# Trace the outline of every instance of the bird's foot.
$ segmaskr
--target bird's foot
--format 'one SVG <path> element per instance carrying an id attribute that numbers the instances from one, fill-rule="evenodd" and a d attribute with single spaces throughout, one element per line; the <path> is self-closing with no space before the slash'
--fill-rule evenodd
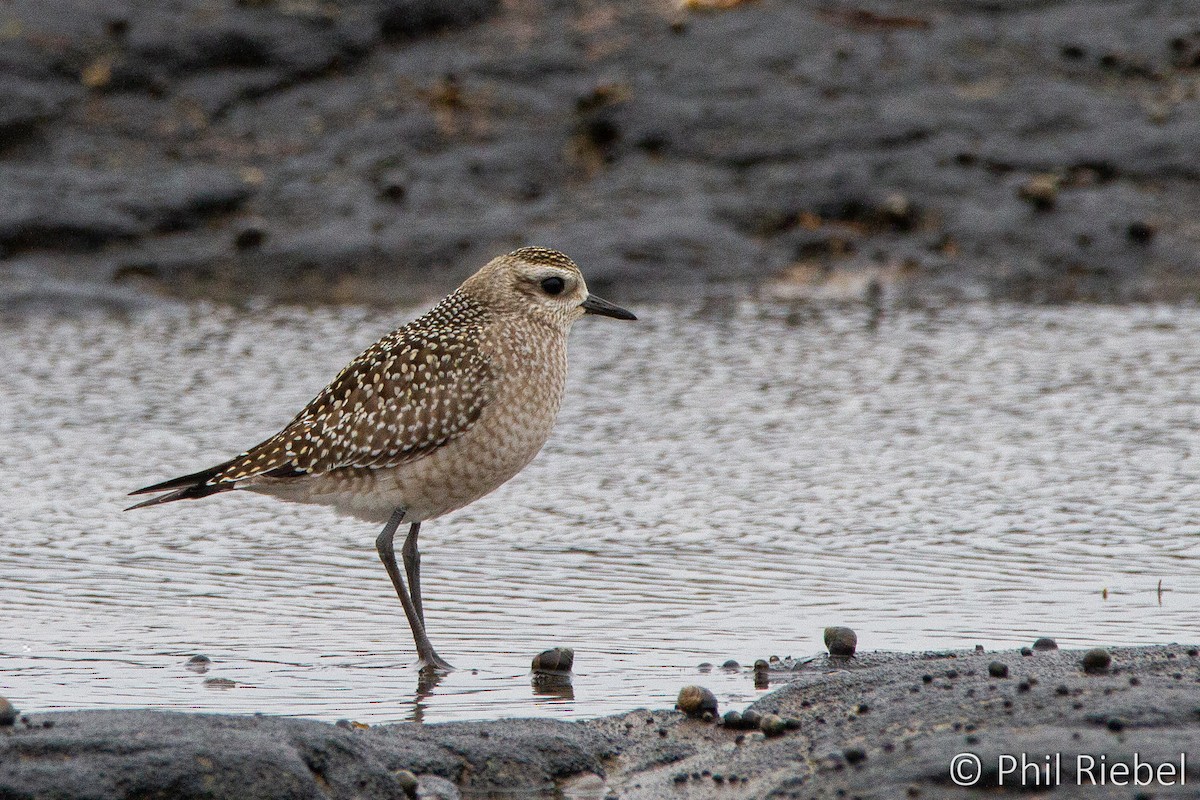
<path id="1" fill-rule="evenodd" d="M 435 673 L 446 674 L 454 670 L 453 666 L 431 650 L 426 653 L 420 655 L 417 665 L 419 669 L 422 673 L 434 672 Z"/>

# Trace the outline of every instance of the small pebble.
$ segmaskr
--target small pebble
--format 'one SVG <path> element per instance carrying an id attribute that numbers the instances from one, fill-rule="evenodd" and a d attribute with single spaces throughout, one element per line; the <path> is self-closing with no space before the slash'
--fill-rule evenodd
<path id="1" fill-rule="evenodd" d="M 1021 647 L 1020 650 L 1020 654 L 1024 657 L 1028 657 L 1033 655 L 1033 650 L 1029 647 Z"/>
<path id="2" fill-rule="evenodd" d="M 0 725 L 5 727 L 14 725 L 18 717 L 19 711 L 6 698 L 0 697 Z"/>
<path id="3" fill-rule="evenodd" d="M 758 727 L 766 737 L 774 737 L 782 735 L 786 730 L 786 724 L 782 718 L 774 714 L 767 714 L 762 717 Z"/>
<path id="4" fill-rule="evenodd" d="M 913 205 L 910 199 L 902 193 L 898 192 L 893 192 L 887 196 L 881 206 L 881 210 L 895 223 L 900 223 L 909 217 L 913 210 Z"/>
<path id="5" fill-rule="evenodd" d="M 789 717 L 784 719 L 785 726 L 787 730 L 798 730 L 801 726 L 801 720 L 794 718 Z"/>
<path id="6" fill-rule="evenodd" d="M 718 704 L 715 696 L 708 688 L 692 685 L 682 687 L 677 698 L 676 709 L 692 717 L 701 717 L 706 713 L 715 716 L 718 711 Z"/>
<path id="7" fill-rule="evenodd" d="M 770 664 L 764 659 L 759 659 L 754 662 L 753 668 L 755 672 L 769 672 L 770 668 Z"/>
<path id="8" fill-rule="evenodd" d="M 727 711 L 723 718 L 723 724 L 731 729 L 739 729 L 742 724 L 742 717 L 741 713 L 735 710 Z"/>
<path id="9" fill-rule="evenodd" d="M 408 770 L 402 769 L 393 773 L 396 780 L 400 787 L 407 797 L 412 798 L 417 797 L 419 783 L 414 773 Z"/>
<path id="10" fill-rule="evenodd" d="M 1141 221 L 1134 221 L 1127 226 L 1127 236 L 1130 241 L 1142 245 L 1148 245 L 1154 237 L 1156 230 L 1152 224 Z"/>
<path id="11" fill-rule="evenodd" d="M 211 659 L 207 656 L 198 654 L 189 658 L 185 665 L 185 668 L 198 674 L 202 674 L 208 671 L 211 664 Z"/>
<path id="12" fill-rule="evenodd" d="M 1114 717 L 1109 719 L 1107 722 L 1107 729 L 1113 732 L 1121 732 L 1125 727 L 1124 721 L 1119 718 Z"/>
<path id="13" fill-rule="evenodd" d="M 748 710 L 742 713 L 742 725 L 744 729 L 757 729 L 761 723 L 762 715 L 755 711 L 752 710 Z"/>
<path id="14" fill-rule="evenodd" d="M 975 652 L 980 653 L 984 652 L 985 650 L 984 646 L 980 644 L 976 644 L 975 647 Z"/>
<path id="15" fill-rule="evenodd" d="M 1086 652 L 1083 656 L 1080 663 L 1085 673 L 1102 673 L 1107 671 L 1111 664 L 1112 659 L 1108 651 L 1102 648 L 1095 648 Z"/>
<path id="16" fill-rule="evenodd" d="M 1189 648 L 1186 652 L 1188 656 L 1193 657 L 1197 657 L 1200 653 L 1200 649 L 1194 648 Z"/>
<path id="17" fill-rule="evenodd" d="M 729 659 L 721 665 L 721 670 L 729 672 L 735 672 L 740 670 L 740 663 L 733 659 Z"/>
<path id="18" fill-rule="evenodd" d="M 1057 695 L 1064 696 L 1069 695 L 1070 691 L 1069 687 L 1064 684 L 1058 686 L 1055 691 Z"/>
<path id="19" fill-rule="evenodd" d="M 843 755 L 847 763 L 853 766 L 866 760 L 867 756 L 866 752 L 862 748 L 852 747 L 844 750 Z"/>
<path id="20" fill-rule="evenodd" d="M 1058 645 L 1054 639 L 1046 637 L 1040 637 L 1032 645 L 1033 650 L 1038 651 L 1050 651 L 1058 649 Z"/>
<path id="21" fill-rule="evenodd" d="M 574 651 L 570 648 L 556 647 L 544 651 L 536 655 L 532 660 L 532 671 L 537 672 L 570 672 L 573 666 Z"/>
<path id="22" fill-rule="evenodd" d="M 1007 678 L 1009 674 L 1008 666 L 1001 662 L 997 661 L 993 661 L 988 666 L 989 676 L 997 678 Z"/>
<path id="23" fill-rule="evenodd" d="M 709 662 L 703 662 L 697 666 L 698 672 L 705 673 L 709 673 L 713 668 L 713 664 Z"/>
<path id="24" fill-rule="evenodd" d="M 235 248 L 239 250 L 248 250 L 257 249 L 262 246 L 266 238 L 266 233 L 262 228 L 251 226 L 240 231 L 235 235 L 234 242 Z"/>
<path id="25" fill-rule="evenodd" d="M 1056 174 L 1044 173 L 1031 176 L 1018 190 L 1019 197 L 1028 202 L 1036 211 L 1048 211 L 1054 208 L 1058 195 L 1060 182 Z"/>
<path id="26" fill-rule="evenodd" d="M 847 627 L 835 627 L 824 628 L 824 642 L 830 655 L 840 657 L 849 657 L 855 654 L 857 643 L 857 635 L 853 630 Z"/>

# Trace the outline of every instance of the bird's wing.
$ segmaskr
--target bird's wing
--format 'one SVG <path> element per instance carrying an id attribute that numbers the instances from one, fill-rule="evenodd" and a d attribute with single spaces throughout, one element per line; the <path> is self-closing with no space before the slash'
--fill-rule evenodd
<path id="1" fill-rule="evenodd" d="M 228 485 L 261 477 L 284 478 L 323 473 L 342 468 L 386 468 L 414 460 L 467 432 L 493 398 L 496 375 L 489 359 L 477 349 L 478 335 L 448 336 L 404 327 L 355 358 L 285 429 L 228 463 L 210 482 Z"/>

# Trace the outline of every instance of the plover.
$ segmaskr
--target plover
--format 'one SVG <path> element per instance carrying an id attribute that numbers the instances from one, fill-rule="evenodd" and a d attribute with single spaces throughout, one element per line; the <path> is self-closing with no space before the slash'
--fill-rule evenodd
<path id="1" fill-rule="evenodd" d="M 448 670 L 451 666 L 436 653 L 425 631 L 417 537 L 422 523 L 462 507 L 486 495 L 513 477 L 535 457 L 549 436 L 562 400 L 567 367 L 567 335 L 572 324 L 587 313 L 633 321 L 634 314 L 589 293 L 578 266 L 562 252 L 527 246 L 494 259 L 424 315 L 383 337 L 357 357 L 279 433 L 215 467 L 142 488 L 130 494 L 166 493 L 130 508 L 140 508 L 243 488 L 287 501 L 326 505 L 363 520 L 386 523 L 375 544 L 409 621 L 422 670 Z M 410 528 L 401 552 L 410 591 L 397 565 L 392 538 L 402 522 Z"/>

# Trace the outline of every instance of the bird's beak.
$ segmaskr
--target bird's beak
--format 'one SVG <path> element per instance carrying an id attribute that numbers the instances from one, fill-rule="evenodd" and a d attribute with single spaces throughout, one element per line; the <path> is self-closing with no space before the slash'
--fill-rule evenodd
<path id="1" fill-rule="evenodd" d="M 637 320 L 636 316 L 627 310 L 594 295 L 589 294 L 580 307 L 584 309 L 586 313 L 590 314 L 606 316 L 623 320 Z"/>

